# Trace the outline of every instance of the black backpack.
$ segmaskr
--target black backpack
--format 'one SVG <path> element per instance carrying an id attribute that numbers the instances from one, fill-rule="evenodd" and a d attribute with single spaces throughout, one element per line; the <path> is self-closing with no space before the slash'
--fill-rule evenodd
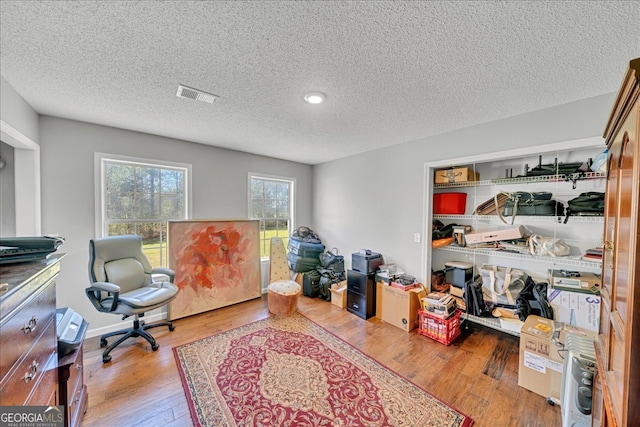
<path id="1" fill-rule="evenodd" d="M 489 315 L 489 311 L 485 304 L 482 289 L 482 277 L 478 275 L 471 281 L 464 284 L 464 297 L 466 308 L 466 313 L 478 317 L 485 317 Z"/>
<path id="2" fill-rule="evenodd" d="M 309 297 L 314 298 L 319 296 L 320 292 L 320 281 L 321 275 L 317 270 L 313 270 L 308 272 L 304 273 L 303 278 L 303 295 Z"/>
<path id="3" fill-rule="evenodd" d="M 569 216 L 576 215 L 582 215 L 603 216 L 605 207 L 605 194 L 601 192 L 586 192 L 581 194 L 577 197 L 568 201 L 567 214 L 563 223 L 567 223 Z"/>
<path id="4" fill-rule="evenodd" d="M 527 277 L 524 287 L 516 299 L 516 313 L 521 321 L 525 321 L 528 315 L 532 314 L 552 320 L 554 319 L 554 312 L 547 297 L 547 290 L 548 284 L 545 282 L 540 282 L 536 283 L 531 277 Z"/>

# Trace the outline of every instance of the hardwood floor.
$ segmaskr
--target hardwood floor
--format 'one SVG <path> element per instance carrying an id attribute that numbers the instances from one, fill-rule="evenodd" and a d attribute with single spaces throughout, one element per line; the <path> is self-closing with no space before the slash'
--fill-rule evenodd
<path id="1" fill-rule="evenodd" d="M 298 311 L 394 371 L 410 380 L 444 402 L 473 418 L 476 426 L 561 426 L 560 407 L 548 405 L 543 397 L 518 386 L 518 339 L 489 329 L 471 325 L 451 346 L 445 346 L 415 332 L 408 333 L 374 318 L 365 321 L 323 300 L 300 297 Z M 103 364 L 97 337 L 88 339 L 84 344 L 85 378 L 89 395 L 89 405 L 81 425 L 85 427 L 117 427 L 140 426 L 167 427 L 192 427 L 192 423 L 172 351 L 174 347 L 269 316 L 265 295 L 262 298 L 175 321 L 176 330 L 170 333 L 166 327 L 151 330 L 161 347 L 153 353 L 148 343 L 140 338 L 123 343 L 111 353 L 113 357 L 111 363 Z"/>

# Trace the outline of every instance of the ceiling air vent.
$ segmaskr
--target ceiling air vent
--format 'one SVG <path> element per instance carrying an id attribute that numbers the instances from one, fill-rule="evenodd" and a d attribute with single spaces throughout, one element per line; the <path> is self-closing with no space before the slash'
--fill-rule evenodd
<path id="1" fill-rule="evenodd" d="M 180 85 L 179 84 L 178 89 L 176 96 L 193 100 L 202 101 L 211 104 L 216 100 L 219 96 L 196 89 Z"/>

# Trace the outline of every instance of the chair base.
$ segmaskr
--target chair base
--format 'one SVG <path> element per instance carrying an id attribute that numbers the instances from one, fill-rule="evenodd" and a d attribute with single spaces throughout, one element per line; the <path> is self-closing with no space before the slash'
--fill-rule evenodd
<path id="1" fill-rule="evenodd" d="M 139 317 L 136 315 L 133 325 L 133 328 L 129 328 L 105 334 L 100 337 L 100 347 L 106 347 L 108 343 L 107 338 L 114 336 L 122 335 L 119 339 L 109 345 L 103 352 L 102 358 L 104 363 L 111 361 L 112 357 L 108 354 L 119 345 L 129 338 L 141 337 L 148 341 L 151 345 L 152 351 L 156 351 L 159 347 L 159 346 L 153 336 L 145 330 L 161 326 L 168 326 L 169 331 L 173 331 L 175 327 L 172 322 L 167 320 L 155 322 L 150 324 L 145 324 L 144 321 L 140 321 Z"/>

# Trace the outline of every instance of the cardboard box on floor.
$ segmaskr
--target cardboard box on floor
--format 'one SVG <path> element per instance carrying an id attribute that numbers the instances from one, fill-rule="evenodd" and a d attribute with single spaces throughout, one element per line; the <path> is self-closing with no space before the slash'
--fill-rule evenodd
<path id="1" fill-rule="evenodd" d="M 336 306 L 345 310 L 346 306 L 346 298 L 347 280 L 341 282 L 332 284 L 330 289 L 331 293 L 331 303 Z"/>
<path id="2" fill-rule="evenodd" d="M 534 315 L 529 315 L 523 325 L 521 331 L 519 349 L 519 360 L 518 385 L 536 393 L 546 398 L 551 397 L 559 400 L 559 388 L 551 383 L 551 372 L 559 373 L 561 378 L 563 365 L 562 360 L 558 351 L 561 347 L 552 342 L 555 325 L 554 321 Z M 557 396 L 550 396 L 551 390 L 558 390 Z"/>
<path id="3" fill-rule="evenodd" d="M 422 287 L 412 289 L 407 291 L 388 286 L 380 285 L 382 297 L 382 320 L 397 327 L 409 332 L 418 327 L 418 312 L 420 308 L 420 302 L 421 298 L 425 297 L 425 292 Z"/>
<path id="4" fill-rule="evenodd" d="M 383 305 L 382 296 L 383 292 L 382 291 L 384 287 L 388 287 L 390 283 L 390 278 L 379 274 L 375 274 L 376 284 L 376 303 L 375 318 L 382 320 L 382 309 Z"/>
<path id="5" fill-rule="evenodd" d="M 559 326 L 557 343 L 552 340 L 556 323 L 552 320 L 533 315 L 529 315 L 521 328 L 519 355 L 519 362 L 518 385 L 553 401 L 559 404 L 562 383 L 564 355 L 563 346 L 567 332 L 587 337 L 595 338 L 597 333 L 569 325 Z"/>

